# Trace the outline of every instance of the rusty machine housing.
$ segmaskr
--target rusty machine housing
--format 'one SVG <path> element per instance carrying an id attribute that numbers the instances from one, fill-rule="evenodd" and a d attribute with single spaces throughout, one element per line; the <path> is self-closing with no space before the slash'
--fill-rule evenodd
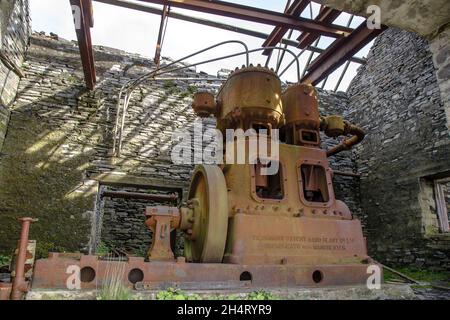
<path id="1" fill-rule="evenodd" d="M 153 289 L 171 286 L 189 288 L 279 287 L 288 286 L 322 286 L 366 283 L 368 265 L 374 263 L 368 256 L 360 221 L 353 216 L 346 204 L 335 198 L 332 180 L 333 176 L 327 157 L 350 148 L 364 138 L 364 131 L 338 116 L 321 117 L 319 113 L 317 93 L 314 87 L 308 84 L 298 83 L 283 89 L 277 74 L 264 67 L 251 65 L 232 72 L 216 96 L 206 92 L 195 93 L 192 109 L 201 117 L 214 115 L 217 119 L 217 128 L 225 134 L 227 129 L 257 130 L 259 139 L 274 140 L 275 130 L 279 130 L 280 141 L 277 160 L 270 157 L 275 150 L 269 150 L 267 159 L 247 157 L 245 164 L 225 163 L 218 165 L 196 165 L 186 203 L 183 207 L 148 207 L 146 211 L 146 224 L 153 233 L 153 242 L 148 254 L 148 260 L 138 257 L 130 257 L 125 261 L 113 262 L 124 264 L 123 282 L 138 289 Z M 70 256 L 54 253 L 49 258 L 37 260 L 32 285 L 37 288 L 65 288 L 68 276 L 67 267 L 75 264 L 81 268 L 81 288 L 94 288 L 105 279 L 110 262 L 101 260 L 96 256 Z M 176 229 L 185 231 L 185 257 L 174 257 L 171 247 L 171 237 Z M 320 148 L 320 131 L 331 137 L 353 135 L 328 151 Z M 276 161 L 280 170 L 270 176 L 261 173 Z M 229 148 L 237 149 L 239 140 L 235 139 L 225 145 L 224 159 Z M 248 155 L 250 142 L 248 137 L 243 140 Z"/>

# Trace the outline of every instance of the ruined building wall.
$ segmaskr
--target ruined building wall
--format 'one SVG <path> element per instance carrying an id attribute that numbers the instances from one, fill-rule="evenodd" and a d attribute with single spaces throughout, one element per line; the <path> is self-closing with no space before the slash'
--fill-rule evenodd
<path id="1" fill-rule="evenodd" d="M 90 92 L 85 90 L 78 49 L 75 43 L 34 33 L 23 69 L 26 77 L 21 80 L 16 101 L 12 106 L 11 118 L 0 164 L 0 183 L 9 187 L 0 189 L 0 252 L 6 252 L 14 246 L 19 227 L 15 218 L 25 213 L 41 220 L 31 228 L 31 238 L 36 239 L 41 256 L 49 250 L 87 250 L 97 247 L 100 243 L 132 253 L 142 253 L 151 241 L 151 237 L 144 225 L 144 207 L 155 203 L 147 201 L 102 197 L 103 190 L 151 192 L 152 186 L 165 186 L 171 190 L 182 190 L 186 193 L 194 165 L 174 165 L 170 156 L 173 147 L 172 136 L 178 130 L 193 130 L 193 123 L 197 119 L 191 108 L 192 95 L 196 87 L 213 91 L 217 89 L 217 84 L 206 81 L 169 81 L 145 84 L 135 91 L 131 99 L 125 126 L 123 148 L 120 157 L 112 157 L 113 132 L 116 118 L 117 98 L 120 87 L 129 80 L 151 70 L 154 66 L 150 59 L 109 48 L 95 47 L 94 53 L 98 78 L 96 89 Z M 347 102 L 345 95 L 320 92 L 321 108 L 325 114 L 328 108 L 345 109 Z M 196 77 L 212 77 L 189 69 L 169 76 Z M 215 127 L 214 118 L 203 119 L 203 130 Z M 343 159 L 338 166 L 342 170 L 352 170 L 353 163 Z M 342 200 L 356 204 L 356 200 Z"/>
<path id="2" fill-rule="evenodd" d="M 367 64 L 361 67 L 348 89 L 349 107 L 346 116 L 366 129 L 367 136 L 354 153 L 359 172 L 361 172 L 361 206 L 368 218 L 367 225 L 369 251 L 373 256 L 390 265 L 408 264 L 438 268 L 450 268 L 450 234 L 439 232 L 432 183 L 433 179 L 450 175 L 450 141 L 444 107 L 428 42 L 411 33 L 391 28 L 378 37 L 369 55 Z"/>
<path id="3" fill-rule="evenodd" d="M 437 70 L 436 73 L 437 80 L 440 88 L 441 94 L 441 98 L 443 102 L 446 115 L 447 119 L 447 126 L 450 131 L 450 24 L 448 24 L 447 27 L 438 34 L 430 41 L 430 49 L 433 54 L 433 61 Z"/>
<path id="4" fill-rule="evenodd" d="M 15 97 L 20 78 L 23 74 L 20 70 L 28 44 L 31 29 L 29 13 L 28 0 L 11 0 L 9 1 L 1 1 L 0 6 L 0 151 L 1 151 L 10 115 L 10 106 Z"/>

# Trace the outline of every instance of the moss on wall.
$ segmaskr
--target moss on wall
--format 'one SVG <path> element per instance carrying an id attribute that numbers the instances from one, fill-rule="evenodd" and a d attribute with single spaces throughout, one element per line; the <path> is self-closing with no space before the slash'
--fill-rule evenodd
<path id="1" fill-rule="evenodd" d="M 34 116 L 21 113 L 13 113 L 1 157 L 0 166 L 0 213 L 3 225 L 0 229 L 0 254 L 10 253 L 15 245 L 20 233 L 20 225 L 16 218 L 24 216 L 38 217 L 39 221 L 31 226 L 30 239 L 36 239 L 38 246 L 38 255 L 43 255 L 50 250 L 77 250 L 88 242 L 89 224 L 86 213 L 93 208 L 94 200 L 94 193 L 90 191 L 86 192 L 80 192 L 80 183 L 82 174 L 88 162 L 88 154 L 81 154 L 71 157 L 63 156 L 61 147 L 70 136 L 66 131 L 59 128 L 51 128 Z"/>

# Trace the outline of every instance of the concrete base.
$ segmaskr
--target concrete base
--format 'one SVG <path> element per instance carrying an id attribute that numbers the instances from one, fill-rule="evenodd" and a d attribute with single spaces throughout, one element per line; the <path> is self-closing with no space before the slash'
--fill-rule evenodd
<path id="1" fill-rule="evenodd" d="M 324 288 L 306 288 L 298 289 L 275 288 L 264 290 L 274 295 L 280 299 L 287 300 L 401 300 L 420 299 L 409 285 L 399 285 L 383 284 L 381 289 L 370 290 L 365 286 L 343 286 Z M 29 300 L 95 300 L 97 295 L 97 290 L 81 290 L 77 291 L 59 290 L 38 290 L 34 289 L 27 294 L 26 299 Z M 185 294 L 196 294 L 205 300 L 210 300 L 225 299 L 231 295 L 240 299 L 244 300 L 251 291 L 247 290 L 243 291 L 203 290 L 186 291 Z M 131 299 L 136 300 L 155 300 L 158 291 L 133 291 Z"/>

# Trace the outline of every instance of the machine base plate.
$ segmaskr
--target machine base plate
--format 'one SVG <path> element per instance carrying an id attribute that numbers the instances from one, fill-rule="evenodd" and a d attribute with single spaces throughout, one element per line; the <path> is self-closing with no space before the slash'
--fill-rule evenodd
<path id="1" fill-rule="evenodd" d="M 368 267 L 374 263 L 337 265 L 330 264 L 324 265 L 275 264 L 271 265 L 251 265 L 203 263 L 187 263 L 182 259 L 164 262 L 160 261 L 145 262 L 143 257 L 129 257 L 127 261 L 114 261 L 102 260 L 92 255 L 81 255 L 77 256 L 65 254 L 51 253 L 49 258 L 37 260 L 33 274 L 32 289 L 66 289 L 72 287 L 78 289 L 92 289 L 99 288 L 107 277 L 111 277 L 113 270 L 120 270 L 119 276 L 123 278 L 123 284 L 140 290 L 151 289 L 163 289 L 169 285 L 181 288 L 213 289 L 291 287 L 319 287 L 341 285 L 365 285 L 370 274 Z M 382 268 L 379 266 L 381 272 L 380 276 L 382 280 Z M 81 281 L 77 281 L 77 276 L 81 277 Z M 78 288 L 74 284 L 79 284 Z"/>

